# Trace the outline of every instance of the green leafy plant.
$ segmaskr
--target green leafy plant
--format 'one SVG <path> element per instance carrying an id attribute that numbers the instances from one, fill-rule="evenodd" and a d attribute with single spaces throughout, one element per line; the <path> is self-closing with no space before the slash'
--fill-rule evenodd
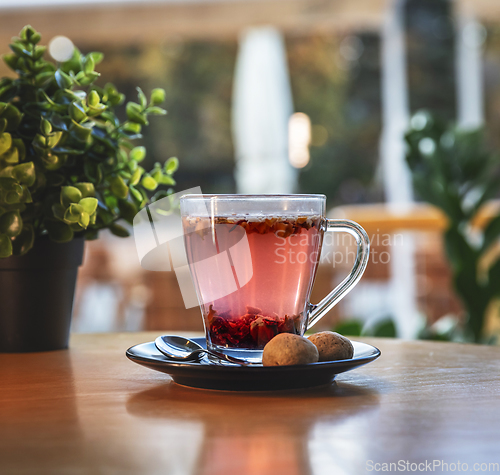
<path id="1" fill-rule="evenodd" d="M 500 216 L 493 218 L 482 231 L 473 225 L 474 219 L 487 201 L 496 196 L 500 190 L 499 169 L 499 161 L 497 156 L 487 151 L 484 142 L 482 130 L 462 130 L 452 125 L 448 125 L 427 112 L 418 112 L 411 120 L 411 129 L 406 133 L 407 151 L 407 162 L 412 172 L 414 188 L 422 199 L 440 208 L 448 218 L 448 227 L 444 234 L 444 242 L 448 259 L 451 266 L 455 288 L 465 307 L 464 338 L 469 341 L 483 342 L 487 339 L 484 333 L 485 316 L 491 303 L 500 296 L 500 255 L 496 246 L 500 235 Z"/>
<path id="2" fill-rule="evenodd" d="M 12 53 L 3 55 L 3 60 L 16 74 L 15 78 L 5 77 L 0 80 L 0 257 L 26 254 L 33 246 L 35 239 L 48 237 L 57 242 L 67 242 L 79 235 L 91 240 L 97 237 L 99 230 L 107 228 L 117 236 L 128 236 L 128 231 L 118 223 L 122 219 L 131 224 L 137 211 L 150 200 L 156 200 L 171 193 L 169 186 L 176 185 L 172 176 L 178 167 L 178 158 L 170 158 L 162 167 L 158 162 L 149 173 L 139 163 L 147 156 L 144 146 L 134 146 L 134 141 L 141 138 L 142 127 L 148 125 L 148 116 L 163 115 L 166 111 L 158 106 L 166 99 L 164 89 L 154 89 L 149 99 L 138 87 L 138 102 L 127 102 L 126 107 L 126 120 L 120 121 L 115 112 L 116 108 L 126 99 L 111 83 L 101 87 L 95 84 L 100 75 L 94 68 L 103 58 L 102 53 L 94 52 L 84 55 L 75 48 L 73 55 L 68 61 L 56 64 L 44 59 L 46 47 L 39 45 L 41 35 L 31 27 L 26 25 L 10 46 Z"/>
<path id="3" fill-rule="evenodd" d="M 343 335 L 356 336 L 379 337 L 396 338 L 396 327 L 394 321 L 389 316 L 375 321 L 362 322 L 362 321 L 355 319 L 342 320 L 336 324 L 332 330 Z"/>

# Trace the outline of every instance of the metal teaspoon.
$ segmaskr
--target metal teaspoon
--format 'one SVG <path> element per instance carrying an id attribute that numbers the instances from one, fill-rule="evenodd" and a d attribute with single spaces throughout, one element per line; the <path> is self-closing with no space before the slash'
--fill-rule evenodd
<path id="1" fill-rule="evenodd" d="M 155 345 L 160 352 L 171 359 L 179 361 L 187 361 L 199 359 L 203 353 L 206 353 L 229 362 L 245 366 L 249 365 L 250 363 L 241 359 L 203 348 L 195 342 L 184 337 L 173 335 L 163 335 L 155 339 Z"/>

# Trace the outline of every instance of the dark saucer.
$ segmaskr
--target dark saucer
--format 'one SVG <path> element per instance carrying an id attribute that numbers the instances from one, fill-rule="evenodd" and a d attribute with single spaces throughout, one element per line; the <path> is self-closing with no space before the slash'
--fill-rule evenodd
<path id="1" fill-rule="evenodd" d="M 192 387 L 205 389 L 239 391 L 264 391 L 298 389 L 317 387 L 331 384 L 337 374 L 349 371 L 372 361 L 379 357 L 381 353 L 377 348 L 365 343 L 352 341 L 354 348 L 354 355 L 352 359 L 314 363 L 306 365 L 265 367 L 261 365 L 242 366 L 225 363 L 217 364 L 205 357 L 198 361 L 180 362 L 171 360 L 159 352 L 153 342 L 145 343 L 133 346 L 126 351 L 126 356 L 134 362 L 151 369 L 169 374 L 177 384 Z M 206 338 L 193 338 L 197 343 L 206 348 Z"/>

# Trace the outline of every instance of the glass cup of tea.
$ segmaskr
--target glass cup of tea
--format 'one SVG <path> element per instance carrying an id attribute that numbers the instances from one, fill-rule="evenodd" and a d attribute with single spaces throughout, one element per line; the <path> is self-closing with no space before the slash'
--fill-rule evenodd
<path id="1" fill-rule="evenodd" d="M 369 238 L 361 226 L 349 220 L 332 220 L 325 217 L 326 196 L 320 195 L 191 195 L 181 196 L 180 205 L 185 245 L 190 271 L 202 313 L 208 349 L 254 362 L 261 361 L 262 351 L 266 343 L 277 334 L 286 332 L 301 335 L 316 323 L 353 288 L 360 279 L 367 265 L 369 254 Z M 309 300 L 320 258 L 324 235 L 328 231 L 348 233 L 356 239 L 357 254 L 350 274 L 318 304 L 312 304 Z"/>

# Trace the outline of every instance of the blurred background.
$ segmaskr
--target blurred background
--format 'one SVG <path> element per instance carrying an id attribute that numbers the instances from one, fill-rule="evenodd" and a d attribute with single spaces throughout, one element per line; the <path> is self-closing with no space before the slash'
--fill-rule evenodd
<path id="1" fill-rule="evenodd" d="M 415 111 L 426 109 L 469 129 L 485 126 L 487 146 L 494 150 L 500 147 L 500 6 L 497 0 L 121 0 L 0 0 L 0 53 L 7 52 L 10 39 L 27 23 L 42 33 L 42 45 L 59 36 L 69 37 L 82 52 L 103 51 L 106 58 L 98 67 L 103 83 L 111 82 L 131 100 L 138 84 L 148 93 L 154 87 L 165 88 L 167 116 L 155 118 L 142 139 L 150 166 L 176 155 L 180 161 L 175 191 L 200 186 L 205 193 L 249 193 L 286 192 L 326 194 L 330 216 L 352 218 L 366 227 L 373 244 L 372 257 L 363 281 L 317 326 L 324 329 L 342 325 L 350 331 L 415 338 L 431 328 L 442 336 L 452 329 L 463 313 L 462 303 L 452 286 L 450 269 L 441 240 L 446 218 L 414 193 L 406 164 L 403 136 Z M 149 272 L 140 268 L 133 240 L 106 236 L 87 244 L 85 262 L 80 271 L 73 331 L 202 330 L 199 309 L 184 309 L 174 273 Z M 349 259 L 323 260 L 316 282 L 312 301 L 318 301 L 350 270 Z M 348 253 L 353 243 L 344 240 L 332 243 L 330 251 Z M 487 319 L 489 335 L 498 331 L 497 307 Z M 7 67 L 1 64 L 0 76 L 9 75 Z M 494 202 L 489 215 L 498 212 Z"/>

